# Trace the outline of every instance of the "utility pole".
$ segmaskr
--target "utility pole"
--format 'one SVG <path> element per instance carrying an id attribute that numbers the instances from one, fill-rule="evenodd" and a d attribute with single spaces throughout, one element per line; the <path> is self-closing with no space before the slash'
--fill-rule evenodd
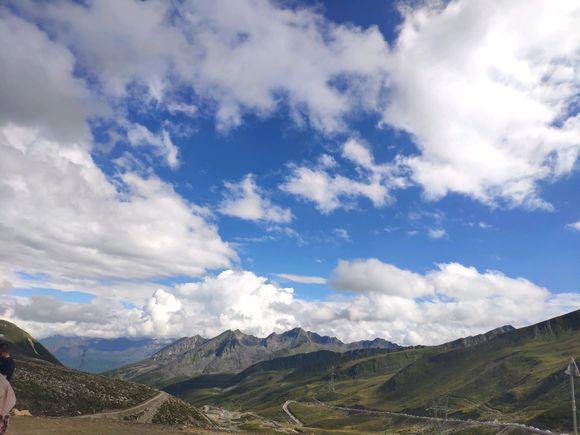
<path id="1" fill-rule="evenodd" d="M 85 359 L 87 350 L 88 349 L 84 348 L 81 350 L 81 354 L 80 361 L 78 367 L 79 370 L 82 370 L 84 366 L 85 362 Z"/>
<path id="2" fill-rule="evenodd" d="M 449 405 L 448 407 L 449 399 L 448 394 L 444 394 L 436 398 L 432 396 L 432 407 L 428 409 L 433 410 L 433 416 L 435 420 L 433 422 L 433 432 L 439 434 L 445 432 L 446 422 L 448 417 Z"/>
<path id="3" fill-rule="evenodd" d="M 335 369 L 334 364 L 331 368 L 331 370 L 329 379 L 329 383 L 328 388 L 330 392 L 335 392 Z"/>
<path id="4" fill-rule="evenodd" d="M 580 376 L 580 372 L 573 357 L 571 357 L 565 373 L 569 375 L 570 377 L 571 393 L 572 403 L 573 423 L 574 435 L 578 435 L 577 422 L 577 418 L 575 398 L 574 377 L 576 376 Z"/>

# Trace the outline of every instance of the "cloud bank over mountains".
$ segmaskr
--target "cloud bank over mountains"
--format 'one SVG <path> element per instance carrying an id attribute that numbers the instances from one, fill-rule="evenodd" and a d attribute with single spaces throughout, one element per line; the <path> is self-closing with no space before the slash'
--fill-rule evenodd
<path id="1" fill-rule="evenodd" d="M 298 326 L 346 340 L 355 340 L 382 337 L 404 345 L 433 344 L 483 332 L 508 323 L 517 326 L 527 325 L 553 315 L 580 308 L 580 294 L 555 294 L 523 278 L 512 278 L 496 271 L 481 271 L 456 263 L 442 264 L 425 274 L 418 274 L 372 259 L 351 261 L 341 261 L 334 270 L 332 284 L 338 290 L 355 292 L 324 301 L 307 300 L 296 297 L 292 288 L 281 287 L 249 271 L 227 270 L 216 276 L 206 276 L 202 280 L 155 291 L 141 307 L 126 307 L 105 298 L 95 298 L 90 304 L 68 303 L 45 297 L 34 297 L 30 300 L 5 298 L 0 307 L 11 318 L 40 336 L 58 333 L 115 337 L 127 333 L 134 336 L 180 337 L 198 334 L 211 338 L 227 329 L 237 329 L 263 337 L 274 331 L 281 332 Z"/>
<path id="2" fill-rule="evenodd" d="M 418 185 L 427 201 L 437 201 L 450 194 L 460 194 L 488 206 L 553 210 L 542 197 L 542 187 L 574 172 L 580 150 L 579 80 L 580 74 L 580 15 L 576 1 L 514 0 L 503 2 L 427 2 L 401 9 L 403 19 L 396 41 L 389 44 L 376 26 L 365 28 L 330 21 L 314 9 L 256 0 L 164 2 L 114 1 L 44 3 L 26 0 L 0 5 L 0 266 L 1 314 L 41 334 L 64 332 L 108 336 L 125 334 L 165 336 L 214 335 L 227 327 L 261 335 L 298 326 L 350 340 L 379 336 L 404 344 L 431 343 L 490 329 L 503 323 L 528 323 L 580 306 L 578 294 L 555 294 L 527 280 L 449 262 L 423 274 L 371 259 L 340 261 L 329 279 L 338 295 L 328 300 L 306 300 L 252 272 L 240 270 L 240 252 L 220 235 L 216 213 L 268 224 L 286 225 L 296 219 L 290 208 L 281 205 L 250 174 L 225 183 L 214 205 L 186 199 L 157 166 L 179 172 L 183 123 L 194 125 L 199 117 L 211 118 L 220 134 L 230 134 L 251 118 L 287 117 L 292 124 L 343 144 L 336 152 L 321 149 L 318 160 L 277 167 L 279 193 L 311 204 L 323 215 L 357 208 L 361 200 L 380 210 L 396 202 L 399 190 Z M 352 119 L 363 114 L 379 119 L 382 127 L 408 133 L 414 145 L 389 161 L 378 162 L 371 147 L 352 130 Z M 98 295 L 88 304 L 62 301 L 46 296 L 21 297 L 8 294 L 10 287 L 31 285 L 19 276 L 22 272 L 38 277 L 40 285 L 65 290 L 80 290 Z M 140 111 L 165 120 L 154 130 L 138 122 L 133 114 Z M 130 150 L 103 164 L 120 143 Z M 162 278 L 181 277 L 184 285 L 159 284 Z M 278 273 L 279 277 L 302 283 L 307 277 Z M 430 233 L 434 239 L 447 237 L 438 227 Z"/>

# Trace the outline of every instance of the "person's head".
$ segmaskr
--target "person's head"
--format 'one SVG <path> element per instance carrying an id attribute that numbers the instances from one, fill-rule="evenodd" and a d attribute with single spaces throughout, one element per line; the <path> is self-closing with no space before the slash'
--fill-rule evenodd
<path id="1" fill-rule="evenodd" d="M 10 356 L 10 352 L 9 345 L 6 343 L 0 343 L 0 357 L 3 358 L 7 358 Z"/>

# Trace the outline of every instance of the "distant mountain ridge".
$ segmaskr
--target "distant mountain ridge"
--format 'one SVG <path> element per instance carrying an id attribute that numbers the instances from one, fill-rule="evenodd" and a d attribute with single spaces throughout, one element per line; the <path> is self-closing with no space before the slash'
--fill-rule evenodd
<path id="1" fill-rule="evenodd" d="M 113 370 L 108 374 L 123 379 L 155 385 L 162 385 L 171 379 L 192 377 L 199 374 L 234 373 L 241 371 L 258 362 L 284 356 L 321 350 L 340 352 L 361 349 L 397 349 L 401 346 L 380 338 L 349 343 L 345 343 L 335 337 L 323 336 L 298 327 L 280 334 L 273 333 L 264 338 L 248 335 L 238 330 L 233 331 L 229 330 L 211 339 L 206 339 L 198 335 L 191 337 L 184 337 L 165 347 L 143 361 Z"/>
<path id="2" fill-rule="evenodd" d="M 517 329 L 511 325 L 506 325 L 494 329 L 485 333 L 473 336 L 463 337 L 445 344 L 445 346 L 453 349 L 458 348 L 468 347 L 485 342 L 498 336 L 506 333 L 511 332 Z"/>
<path id="3" fill-rule="evenodd" d="M 112 339 L 85 337 L 66 337 L 57 335 L 42 339 L 41 343 L 67 367 L 94 373 L 98 373 L 110 370 L 145 359 L 174 341 L 172 339 L 136 338 L 118 338 Z"/>

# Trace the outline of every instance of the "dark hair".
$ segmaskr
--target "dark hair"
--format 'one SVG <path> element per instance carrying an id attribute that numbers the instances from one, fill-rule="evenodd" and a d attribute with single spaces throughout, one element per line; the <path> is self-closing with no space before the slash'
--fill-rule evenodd
<path id="1" fill-rule="evenodd" d="M 0 345 L 0 353 L 3 352 L 9 352 L 9 344 L 5 342 L 1 342 Z"/>

